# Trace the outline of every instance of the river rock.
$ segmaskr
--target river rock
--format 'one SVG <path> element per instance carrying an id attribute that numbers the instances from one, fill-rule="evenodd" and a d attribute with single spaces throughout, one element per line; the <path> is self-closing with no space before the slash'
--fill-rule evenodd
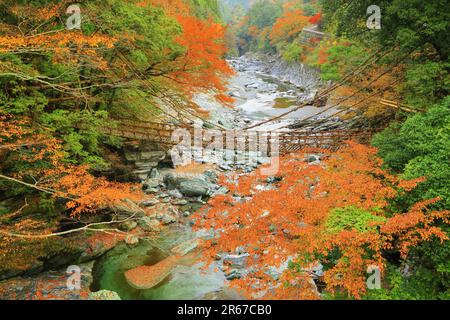
<path id="1" fill-rule="evenodd" d="M 185 195 L 188 196 L 207 196 L 209 193 L 209 188 L 208 184 L 204 181 L 200 179 L 192 179 L 194 180 L 189 180 L 180 182 L 179 187 L 180 192 Z"/>
<path id="2" fill-rule="evenodd" d="M 139 154 L 137 152 L 129 151 L 128 150 L 124 152 L 125 159 L 128 161 L 135 161 L 139 160 Z"/>
<path id="3" fill-rule="evenodd" d="M 143 186 L 144 191 L 148 189 L 154 188 L 158 188 L 160 184 L 160 183 L 159 179 L 155 178 L 150 178 L 144 181 Z"/>
<path id="4" fill-rule="evenodd" d="M 125 239 L 125 243 L 128 245 L 133 246 L 138 244 L 139 243 L 139 239 L 136 236 L 132 235 L 127 235 Z"/>
<path id="5" fill-rule="evenodd" d="M 142 213 L 142 209 L 137 204 L 132 201 L 128 199 L 123 199 L 125 200 L 120 203 L 116 204 L 111 208 L 114 212 L 125 215 L 125 216 L 138 215 Z"/>
<path id="6" fill-rule="evenodd" d="M 157 232 L 161 230 L 160 222 L 149 217 L 143 217 L 138 221 L 138 225 L 145 231 L 150 231 Z"/>
<path id="7" fill-rule="evenodd" d="M 154 206 L 160 202 L 157 199 L 153 198 L 154 199 L 145 200 L 141 202 L 141 206 L 147 207 L 151 207 Z"/>
<path id="8" fill-rule="evenodd" d="M 311 155 L 307 156 L 306 162 L 311 163 L 321 162 L 320 161 L 320 157 L 316 155 Z"/>
<path id="9" fill-rule="evenodd" d="M 212 170 L 208 170 L 204 172 L 204 176 L 210 181 L 212 182 L 216 182 L 218 178 L 217 174 L 213 171 Z"/>
<path id="10" fill-rule="evenodd" d="M 141 182 L 146 180 L 150 171 L 149 169 L 140 169 L 132 171 L 132 174 L 138 178 Z"/>
<path id="11" fill-rule="evenodd" d="M 183 195 L 188 196 L 206 196 L 210 195 L 210 185 L 205 179 L 194 177 L 193 178 L 189 177 L 176 176 L 176 175 L 169 173 L 164 178 L 164 182 L 169 190 L 178 189 Z"/>
<path id="12" fill-rule="evenodd" d="M 173 201 L 172 204 L 181 206 L 189 204 L 188 203 L 188 201 L 184 199 L 180 199 Z"/>
<path id="13" fill-rule="evenodd" d="M 157 216 L 158 220 L 159 220 L 165 225 L 171 224 L 176 222 L 177 220 L 173 215 L 166 213 L 159 213 Z"/>
<path id="14" fill-rule="evenodd" d="M 242 276 L 243 276 L 241 272 L 235 269 L 232 269 L 232 270 L 225 274 L 226 279 L 230 281 L 233 280 L 242 278 Z"/>
<path id="15" fill-rule="evenodd" d="M 157 168 L 153 168 L 149 176 L 150 179 L 158 179 L 159 181 L 160 177 L 160 174 Z"/>
<path id="16" fill-rule="evenodd" d="M 232 266 L 234 268 L 241 268 L 245 267 L 247 258 L 249 255 L 248 253 L 244 253 L 246 254 L 236 255 L 230 254 L 225 256 L 223 260 L 223 262 L 224 264 Z"/>
<path id="17" fill-rule="evenodd" d="M 223 171 L 229 171 L 233 169 L 227 164 L 221 164 L 220 166 L 219 164 L 219 169 Z"/>
<path id="18" fill-rule="evenodd" d="M 192 213 L 188 211 L 184 211 L 186 212 L 183 212 L 183 216 L 185 217 L 189 217 Z"/>
<path id="19" fill-rule="evenodd" d="M 255 83 L 252 83 L 245 85 L 245 87 L 254 89 L 258 89 L 261 85 L 261 84 L 257 82 L 253 82 Z"/>
<path id="20" fill-rule="evenodd" d="M 220 187 L 216 190 L 215 190 L 213 195 L 215 196 L 216 195 L 224 195 L 228 193 L 229 191 L 226 187 L 222 186 L 223 187 Z"/>
<path id="21" fill-rule="evenodd" d="M 273 177 L 268 177 L 266 180 L 267 183 L 272 184 L 282 181 L 282 177 L 276 176 L 271 176 Z"/>
<path id="22" fill-rule="evenodd" d="M 142 160 L 145 160 L 149 162 L 159 162 L 163 160 L 166 156 L 166 152 L 164 151 L 144 151 L 140 152 L 140 157 L 138 157 Z"/>
<path id="23" fill-rule="evenodd" d="M 115 292 L 114 291 L 106 290 L 101 290 L 99 291 L 90 293 L 89 296 L 88 300 L 121 300 L 120 296 Z"/>
<path id="24" fill-rule="evenodd" d="M 167 193 L 170 197 L 179 199 L 183 198 L 183 194 L 177 189 L 172 189 L 174 190 L 168 190 Z"/>
<path id="25" fill-rule="evenodd" d="M 144 191 L 145 193 L 150 195 L 151 194 L 155 194 L 159 192 L 159 188 L 149 188 Z"/>

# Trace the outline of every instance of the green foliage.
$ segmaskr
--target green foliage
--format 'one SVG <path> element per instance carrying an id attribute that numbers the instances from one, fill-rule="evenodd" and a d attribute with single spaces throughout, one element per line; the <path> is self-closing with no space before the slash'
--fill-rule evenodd
<path id="1" fill-rule="evenodd" d="M 421 62 L 423 63 L 413 64 L 407 69 L 405 85 L 404 91 L 406 96 L 406 100 L 408 104 L 422 108 L 426 106 L 430 103 L 436 103 L 442 98 L 441 94 L 447 90 L 450 86 L 450 80 L 448 72 L 450 66 L 449 62 L 425 61 Z"/>
<path id="2" fill-rule="evenodd" d="M 86 110 L 75 111 L 61 110 L 56 110 L 50 113 L 43 114 L 41 118 L 42 123 L 50 128 L 58 136 L 64 141 L 64 148 L 68 155 L 68 161 L 80 164 L 88 164 L 95 169 L 104 169 L 108 166 L 101 156 L 101 149 L 99 144 L 104 136 L 99 129 L 103 126 L 111 127 L 114 123 L 107 119 L 108 114 L 104 111 L 99 111 L 93 112 Z"/>
<path id="3" fill-rule="evenodd" d="M 443 0 L 430 1 L 412 0 L 367 0 L 353 1 L 350 3 L 346 0 L 322 0 L 321 2 L 327 23 L 338 36 L 348 36 L 372 42 L 375 41 L 384 45 L 390 45 L 399 40 L 398 43 L 403 49 L 409 50 L 409 48 L 423 48 L 426 44 L 430 44 L 438 51 L 442 58 L 447 57 L 449 52 L 449 45 L 445 35 L 449 33 L 450 23 L 448 5 L 447 1 Z M 372 32 L 366 28 L 367 14 L 367 8 L 371 5 L 378 5 L 381 10 L 382 18 L 381 22 L 382 28 Z"/>
<path id="4" fill-rule="evenodd" d="M 275 23 L 276 19 L 280 17 L 282 13 L 282 7 L 278 3 L 274 3 L 269 0 L 259 0 L 250 8 L 248 13 L 249 19 L 249 26 L 256 26 L 260 29 L 267 27 L 271 27 Z"/>
<path id="5" fill-rule="evenodd" d="M 383 217 L 377 216 L 369 212 L 353 206 L 349 206 L 351 207 L 336 208 L 331 211 L 326 223 L 326 228 L 328 232 L 333 233 L 338 233 L 344 230 L 356 230 L 360 232 L 365 232 L 376 229 L 376 225 L 387 220 Z"/>
<path id="6" fill-rule="evenodd" d="M 341 79 L 345 74 L 363 63 L 367 57 L 367 52 L 363 46 L 348 42 L 345 44 L 340 44 L 333 46 L 326 50 L 328 57 L 326 62 L 321 64 L 312 64 L 313 66 L 318 67 L 321 71 L 321 78 L 326 81 L 330 80 L 337 81 Z M 342 39 L 342 43 L 346 40 Z M 320 48 L 316 49 L 320 51 Z"/>
<path id="7" fill-rule="evenodd" d="M 198 17 L 205 19 L 212 17 L 217 21 L 221 20 L 222 18 L 221 8 L 220 4 L 218 0 L 190 0 L 191 7 L 195 10 L 194 11 Z"/>
<path id="8" fill-rule="evenodd" d="M 133 38 L 135 44 L 131 46 L 128 40 L 115 45 L 120 49 L 129 53 L 128 57 L 140 68 L 146 69 L 152 64 L 162 63 L 168 60 L 173 60 L 184 52 L 184 48 L 177 44 L 173 41 L 174 37 L 181 34 L 181 28 L 174 19 L 165 15 L 162 9 L 150 6 L 142 7 L 131 4 L 125 3 L 119 0 L 108 0 L 101 3 L 94 3 L 90 5 L 90 9 L 100 15 L 101 20 L 105 22 L 104 28 L 114 36 L 119 36 L 128 35 L 128 38 Z M 125 40 L 127 37 L 121 37 Z"/>
<path id="9" fill-rule="evenodd" d="M 301 56 L 303 52 L 303 48 L 295 43 L 289 43 L 281 49 L 282 59 L 288 62 L 300 62 Z"/>
<path id="10" fill-rule="evenodd" d="M 413 249 L 412 256 L 417 260 L 415 265 L 420 265 L 431 273 L 432 273 L 439 289 L 439 297 L 443 299 L 450 299 L 450 241 L 446 241 L 442 243 L 436 240 L 432 240 L 421 245 Z M 447 234 L 450 234 L 449 227 L 445 227 Z"/>
<path id="11" fill-rule="evenodd" d="M 249 51 L 256 51 L 269 53 L 275 51 L 275 49 L 270 43 L 268 36 L 268 32 L 275 22 L 282 14 L 283 10 L 281 4 L 277 2 L 273 2 L 269 0 L 259 0 L 253 4 L 248 11 L 246 23 L 241 26 L 236 32 L 237 38 L 240 39 L 238 47 L 239 51 L 242 53 Z M 260 33 L 263 32 L 263 35 L 261 35 L 256 38 L 251 34 L 250 29 L 257 27 Z"/>
<path id="12" fill-rule="evenodd" d="M 431 273 L 424 269 L 416 270 L 413 275 L 406 277 L 401 273 L 399 269 L 391 265 L 390 265 L 384 273 L 383 286 L 381 289 L 376 289 L 368 290 L 365 299 L 370 300 L 406 300 L 429 299 L 435 299 L 437 294 L 434 290 L 435 286 L 432 285 L 436 282 Z"/>
<path id="13" fill-rule="evenodd" d="M 385 165 L 406 178 L 426 177 L 426 181 L 420 184 L 413 190 L 394 202 L 397 210 L 402 210 L 418 200 L 440 197 L 441 201 L 433 206 L 437 209 L 450 209 L 450 97 L 447 97 L 440 103 L 430 108 L 426 113 L 414 115 L 406 120 L 403 124 L 397 123 L 391 125 L 388 129 L 374 137 L 373 144 L 379 148 L 379 154 L 384 160 Z M 448 299 L 450 295 L 450 245 L 449 241 L 441 243 L 436 240 L 432 240 L 414 248 L 410 254 L 412 273 L 409 277 L 403 277 L 397 272 L 389 272 L 389 288 L 378 292 L 371 292 L 368 298 L 373 299 Z M 447 235 L 450 233 L 447 227 Z"/>
<path id="14" fill-rule="evenodd" d="M 450 296 L 450 242 L 439 243 L 436 239 L 422 244 L 411 251 L 411 258 L 400 267 L 390 263 L 383 274 L 382 281 L 383 285 L 381 290 L 369 290 L 365 298 L 369 300 L 416 300 L 420 299 L 427 300 L 434 300 L 439 299 L 448 300 Z"/>
<path id="15" fill-rule="evenodd" d="M 436 105 L 423 114 L 419 114 L 411 117 L 402 125 L 396 124 L 392 126 L 387 130 L 380 134 L 375 136 L 372 143 L 379 148 L 379 155 L 384 159 L 385 165 L 397 172 L 401 172 L 406 179 L 422 177 L 423 176 L 427 178 L 425 182 L 420 184 L 410 196 L 422 199 L 433 198 L 438 196 L 442 198 L 441 204 L 446 208 L 450 208 L 450 128 L 450 97 L 446 97 L 440 104 Z"/>

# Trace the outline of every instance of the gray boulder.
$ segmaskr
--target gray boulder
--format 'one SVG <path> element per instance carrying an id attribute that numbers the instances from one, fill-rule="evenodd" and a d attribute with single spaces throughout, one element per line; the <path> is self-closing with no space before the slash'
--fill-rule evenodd
<path id="1" fill-rule="evenodd" d="M 157 214 L 157 218 L 162 224 L 166 225 L 174 223 L 177 221 L 177 217 L 174 216 L 174 215 L 164 212 L 163 213 L 159 213 Z"/>
<path id="2" fill-rule="evenodd" d="M 161 230 L 160 222 L 158 222 L 158 221 L 145 216 L 146 217 L 142 217 L 138 222 L 138 225 L 145 231 L 152 231 L 156 232 Z"/>
<path id="3" fill-rule="evenodd" d="M 170 197 L 174 198 L 179 199 L 183 198 L 183 194 L 177 189 L 172 189 L 174 190 L 168 190 L 167 193 Z"/>
<path id="4" fill-rule="evenodd" d="M 154 179 L 158 179 L 159 181 L 160 177 L 160 174 L 158 170 L 159 169 L 153 168 L 149 176 L 149 178 Z"/>
<path id="5" fill-rule="evenodd" d="M 177 176 L 173 174 L 167 174 L 164 178 L 164 182 L 168 189 L 171 190 L 177 189 L 185 196 L 193 197 L 194 196 L 209 196 L 211 193 L 211 185 L 204 179 L 195 177 L 195 178 Z"/>
<path id="6" fill-rule="evenodd" d="M 145 200 L 141 202 L 141 206 L 147 207 L 151 207 L 154 206 L 159 203 L 159 200 L 155 199 L 148 199 L 150 200 Z"/>
<path id="7" fill-rule="evenodd" d="M 180 199 L 173 201 L 172 204 L 182 206 L 187 205 L 189 202 L 187 200 L 183 199 Z"/>
<path id="8" fill-rule="evenodd" d="M 233 280 L 237 279 L 241 279 L 243 276 L 241 272 L 235 269 L 232 269 L 231 271 L 225 274 L 226 279 L 230 281 Z"/>
<path id="9" fill-rule="evenodd" d="M 200 179 L 192 179 L 194 180 L 189 180 L 180 182 L 179 186 L 179 190 L 183 195 L 190 196 L 205 196 L 209 195 L 209 187 L 208 183 Z"/>
<path id="10" fill-rule="evenodd" d="M 230 254 L 225 256 L 223 261 L 224 263 L 225 264 L 230 265 L 234 268 L 241 268 L 245 267 L 247 258 L 250 255 L 247 253 L 239 255 Z"/>
<path id="11" fill-rule="evenodd" d="M 143 189 L 145 190 L 153 188 L 158 188 L 159 186 L 159 179 L 153 178 L 148 178 L 143 184 Z"/>

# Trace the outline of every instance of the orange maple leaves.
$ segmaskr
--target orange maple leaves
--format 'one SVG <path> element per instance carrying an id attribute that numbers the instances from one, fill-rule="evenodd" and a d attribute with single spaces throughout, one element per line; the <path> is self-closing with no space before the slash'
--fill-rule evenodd
<path id="1" fill-rule="evenodd" d="M 286 41 L 291 40 L 301 33 L 304 27 L 309 23 L 310 17 L 305 16 L 303 11 L 299 9 L 285 11 L 282 17 L 278 18 L 273 26 L 270 36 L 273 45 L 281 41 Z"/>
<path id="2" fill-rule="evenodd" d="M 174 17 L 182 28 L 182 33 L 176 37 L 175 42 L 181 45 L 185 50 L 183 54 L 175 60 L 170 73 L 164 77 L 169 80 L 190 97 L 196 92 L 208 90 L 215 92 L 218 100 L 228 104 L 234 100 L 225 94 L 226 88 L 226 78 L 234 73 L 225 60 L 225 55 L 227 51 L 225 43 L 225 27 L 221 24 L 216 22 L 211 18 L 204 20 L 195 16 L 187 2 L 179 0 L 150 0 L 140 2 L 138 5 L 142 6 L 151 5 L 162 8 L 168 16 Z"/>
<path id="3" fill-rule="evenodd" d="M 199 221 L 198 228 L 216 229 L 218 237 L 206 244 L 207 256 L 213 256 L 219 252 L 232 252 L 239 247 L 244 247 L 253 259 L 248 259 L 254 270 L 247 278 L 236 283 L 253 294 L 256 288 L 269 289 L 267 297 L 298 297 L 311 298 L 315 294 L 299 295 L 299 282 L 304 276 L 303 268 L 318 261 L 329 266 L 325 269 L 324 280 L 329 292 L 341 291 L 359 299 L 366 291 L 367 266 L 376 265 L 383 271 L 384 264 L 383 249 L 398 250 L 404 259 L 412 246 L 435 237 L 443 241 L 447 239 L 446 234 L 434 223 L 440 221 L 449 223 L 450 212 L 435 212 L 427 209 L 436 199 L 416 204 L 406 213 L 392 211 L 388 201 L 415 187 L 422 180 L 404 181 L 390 174 L 381 168 L 381 161 L 376 155 L 376 149 L 350 142 L 348 146 L 331 155 L 321 164 L 310 164 L 304 161 L 305 154 L 296 154 L 284 158 L 281 164 L 279 181 L 267 182 L 257 173 L 246 176 L 225 178 L 221 181 L 229 188 L 230 193 L 212 199 L 198 215 Z M 366 229 L 350 228 L 332 231 L 326 226 L 333 208 L 347 208 L 351 206 L 379 218 Z M 287 286 L 273 279 L 267 272 L 269 266 L 278 267 L 289 260 L 295 267 L 282 276 Z"/>
<path id="4" fill-rule="evenodd" d="M 5 116 L 0 114 L 0 147 L 4 148 L 9 151 L 14 151 L 18 152 L 14 157 L 17 161 L 23 161 L 28 165 L 12 177 L 20 181 L 24 181 L 32 177 L 34 182 L 31 186 L 39 190 L 67 200 L 66 205 L 72 216 L 78 216 L 83 213 L 94 213 L 100 210 L 109 209 L 122 204 L 124 200 L 137 201 L 141 199 L 143 195 L 139 188 L 132 184 L 111 182 L 102 177 L 96 177 L 91 174 L 87 165 L 75 165 L 67 162 L 66 154 L 60 141 L 44 132 L 34 132 L 28 120 L 24 117 L 17 120 L 11 116 Z"/>
<path id="5" fill-rule="evenodd" d="M 185 90 L 189 91 L 201 89 L 212 90 L 218 93 L 218 98 L 227 101 L 223 93 L 226 89 L 224 83 L 224 77 L 234 74 L 224 59 L 227 50 L 224 43 L 225 31 L 225 27 L 211 20 L 204 21 L 192 16 L 177 15 L 177 20 L 183 29 L 183 33 L 175 40 L 186 49 L 185 53 L 177 62 L 180 68 L 172 73 L 177 82 L 181 82 Z"/>

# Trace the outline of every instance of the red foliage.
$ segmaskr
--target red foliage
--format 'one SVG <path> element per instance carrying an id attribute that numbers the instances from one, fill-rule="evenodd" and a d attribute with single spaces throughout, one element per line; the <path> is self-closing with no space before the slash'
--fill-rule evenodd
<path id="1" fill-rule="evenodd" d="M 328 292 L 341 291 L 359 299 L 365 292 L 367 266 L 376 265 L 382 270 L 385 262 L 381 249 L 395 249 L 405 258 L 410 248 L 418 243 L 435 237 L 443 241 L 447 239 L 445 233 L 433 223 L 439 220 L 449 222 L 450 212 L 434 212 L 427 209 L 434 200 L 416 204 L 406 213 L 391 212 L 388 205 L 389 200 L 414 187 L 423 180 L 404 181 L 390 174 L 381 168 L 382 161 L 376 156 L 376 149 L 348 141 L 348 146 L 333 154 L 320 164 L 312 165 L 304 161 L 305 154 L 296 154 L 285 157 L 281 162 L 280 173 L 282 180 L 274 185 L 267 183 L 260 173 L 225 178 L 221 181 L 231 190 L 228 194 L 213 198 L 199 214 L 198 228 L 214 228 L 219 236 L 205 245 L 206 257 L 213 257 L 220 252 L 234 252 L 239 246 L 251 255 L 249 261 L 255 271 L 244 279 L 234 282 L 251 296 L 256 291 L 270 289 L 265 297 L 288 298 L 318 298 L 313 290 L 306 290 L 305 286 L 312 288 L 304 270 L 313 263 L 320 262 L 332 265 L 325 272 L 324 278 Z M 354 228 L 330 231 L 326 225 L 333 208 L 345 208 L 350 206 L 355 207 L 381 219 L 364 231 Z M 285 272 L 280 280 L 275 280 L 267 274 L 268 266 L 279 266 L 289 260 L 297 266 Z M 256 185 L 264 185 L 269 188 L 262 191 Z M 337 251 L 341 254 L 336 257 L 330 254 Z"/>
<path id="2" fill-rule="evenodd" d="M 319 13 L 315 15 L 310 18 L 309 21 L 310 23 L 315 24 L 319 23 L 320 19 L 321 21 L 322 15 L 323 14 Z"/>

